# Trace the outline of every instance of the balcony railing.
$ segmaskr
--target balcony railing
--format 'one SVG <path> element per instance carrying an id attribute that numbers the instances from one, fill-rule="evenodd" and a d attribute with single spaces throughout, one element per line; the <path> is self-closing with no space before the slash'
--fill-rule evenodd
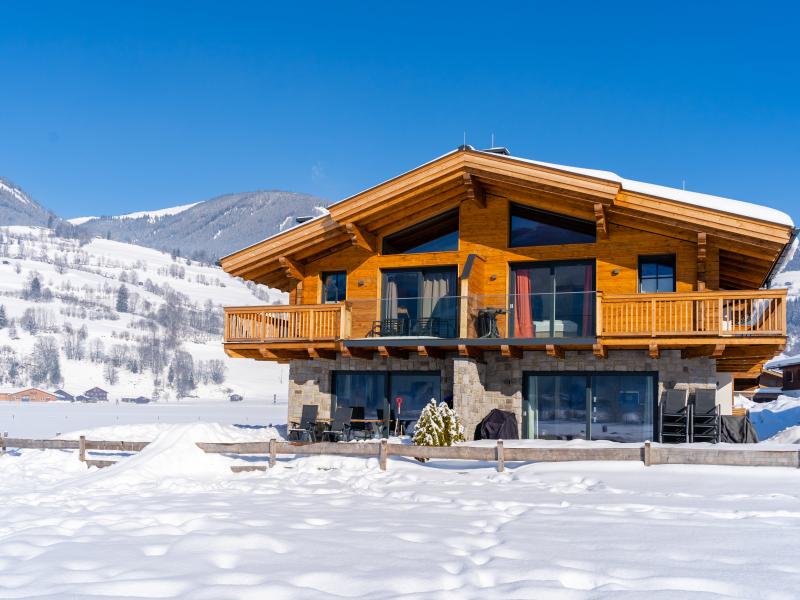
<path id="1" fill-rule="evenodd" d="M 786 336 L 786 290 L 756 290 L 752 291 L 719 291 L 657 294 L 601 295 L 598 299 L 599 336 L 616 337 L 712 336 L 717 337 L 764 336 Z"/>
<path id="2" fill-rule="evenodd" d="M 786 336 L 786 290 L 757 290 L 747 291 L 609 295 L 594 291 L 492 296 L 487 295 L 406 298 L 366 300 L 352 300 L 337 304 L 247 307 L 225 308 L 225 342 L 275 343 L 315 342 L 355 339 L 386 338 L 494 339 L 559 339 L 616 338 Z"/>
<path id="3" fill-rule="evenodd" d="M 261 342 L 332 341 L 349 337 L 349 303 L 339 304 L 305 305 L 283 305 L 225 308 L 225 342 Z"/>

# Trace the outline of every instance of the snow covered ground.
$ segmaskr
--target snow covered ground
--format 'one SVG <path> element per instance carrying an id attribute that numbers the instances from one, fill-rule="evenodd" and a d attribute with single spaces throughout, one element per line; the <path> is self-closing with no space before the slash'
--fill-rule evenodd
<path id="1" fill-rule="evenodd" d="M 40 403 L 0 402 L 0 432 L 7 432 L 10 437 L 49 438 L 72 431 L 95 429 L 102 436 L 93 439 L 131 441 L 148 441 L 154 438 L 158 425 L 203 422 L 208 423 L 256 425 L 285 424 L 287 419 L 287 405 L 285 400 L 276 403 L 245 400 L 241 402 L 180 400 L 143 405 L 111 402 L 92 404 L 60 402 Z M 111 432 L 105 428 L 127 426 Z"/>
<path id="2" fill-rule="evenodd" d="M 507 598 L 577 599 L 630 598 L 729 598 L 792 599 L 800 583 L 796 554 L 800 523 L 800 472 L 791 469 L 660 466 L 620 463 L 516 464 L 500 475 L 487 464 L 390 459 L 389 470 L 380 472 L 376 460 L 317 457 L 281 460 L 269 473 L 231 474 L 229 458 L 201 453 L 193 441 L 229 441 L 232 436 L 275 435 L 214 425 L 196 424 L 167 426 L 147 449 L 106 470 L 85 469 L 72 451 L 19 451 L 0 457 L 0 598 L 89 598 L 296 599 L 330 597 L 382 599 Z"/>

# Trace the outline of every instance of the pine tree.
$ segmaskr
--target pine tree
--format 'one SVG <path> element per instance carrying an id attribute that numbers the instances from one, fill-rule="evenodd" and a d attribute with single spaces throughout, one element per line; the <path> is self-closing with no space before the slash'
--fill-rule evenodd
<path id="1" fill-rule="evenodd" d="M 5 307 L 4 305 L 0 305 L 0 329 L 4 329 L 7 325 L 7 317 Z"/>
<path id="2" fill-rule="evenodd" d="M 443 445 L 450 446 L 457 442 L 464 441 L 464 428 L 461 424 L 457 413 L 444 402 L 439 404 L 439 411 L 442 416 L 444 426 Z"/>
<path id="3" fill-rule="evenodd" d="M 413 441 L 415 445 L 421 445 L 440 446 L 443 439 L 444 425 L 440 412 L 434 399 L 432 399 L 423 409 L 415 427 L 415 431 Z"/>
<path id="4" fill-rule="evenodd" d="M 129 296 L 127 288 L 125 285 L 121 285 L 118 290 L 117 294 L 116 305 L 116 310 L 119 312 L 128 312 L 128 298 Z"/>

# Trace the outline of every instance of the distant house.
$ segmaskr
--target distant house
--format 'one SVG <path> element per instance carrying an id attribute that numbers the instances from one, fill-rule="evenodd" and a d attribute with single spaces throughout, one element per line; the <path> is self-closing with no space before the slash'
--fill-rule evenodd
<path id="1" fill-rule="evenodd" d="M 125 397 L 121 398 L 122 402 L 127 403 L 146 404 L 152 402 L 149 398 L 142 396 L 137 397 Z"/>
<path id="2" fill-rule="evenodd" d="M 44 402 L 53 401 L 58 399 L 55 395 L 37 388 L 29 388 L 14 392 L 0 394 L 0 400 L 30 402 Z"/>
<path id="3" fill-rule="evenodd" d="M 782 372 L 782 391 L 800 390 L 800 356 L 794 356 L 770 361 L 765 365 L 765 369 L 778 370 Z"/>
<path id="4" fill-rule="evenodd" d="M 108 392 L 98 387 L 94 387 L 90 389 L 85 391 L 82 396 L 87 399 L 84 401 L 93 402 L 108 401 Z"/>
<path id="5" fill-rule="evenodd" d="M 239 402 L 243 401 L 243 396 L 239 394 L 233 394 L 229 396 L 229 401 L 234 402 Z"/>
<path id="6" fill-rule="evenodd" d="M 62 389 L 58 389 L 53 393 L 58 400 L 67 401 L 75 401 L 75 396 L 71 395 L 66 391 Z"/>

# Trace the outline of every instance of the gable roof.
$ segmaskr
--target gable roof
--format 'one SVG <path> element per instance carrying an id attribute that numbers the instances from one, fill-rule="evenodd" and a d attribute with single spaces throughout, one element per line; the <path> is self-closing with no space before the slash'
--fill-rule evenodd
<path id="1" fill-rule="evenodd" d="M 750 265 L 749 287 L 759 287 L 780 255 L 792 233 L 793 223 L 789 217 L 779 211 L 744 202 L 625 179 L 611 172 L 541 162 L 463 146 L 405 173 L 330 205 L 327 212 L 221 259 L 221 265 L 228 273 L 285 290 L 291 289 L 302 276 L 304 264 L 355 244 L 375 251 L 378 237 L 403 219 L 410 224 L 442 212 L 470 199 L 478 201 L 488 193 L 509 197 L 524 193 L 544 194 L 559 200 L 560 207 L 569 202 L 592 219 L 599 204 L 610 221 L 621 220 L 645 230 L 666 232 L 696 241 L 699 233 L 715 236 L 722 252 L 741 253 Z M 731 273 L 731 282 L 736 281 L 737 273 Z"/>

